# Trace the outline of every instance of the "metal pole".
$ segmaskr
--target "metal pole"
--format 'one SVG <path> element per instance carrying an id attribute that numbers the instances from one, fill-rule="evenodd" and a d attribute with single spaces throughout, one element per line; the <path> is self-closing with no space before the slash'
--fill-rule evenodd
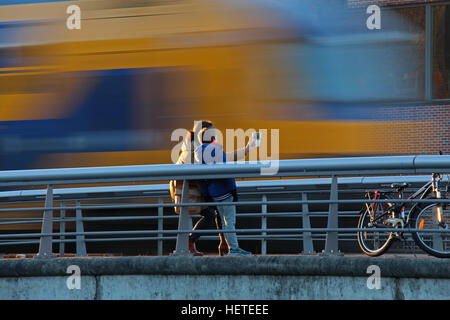
<path id="1" fill-rule="evenodd" d="M 76 255 L 79 256 L 85 256 L 87 255 L 85 238 L 84 234 L 81 234 L 76 236 Z M 76 208 L 76 232 L 79 233 L 84 233 L 84 230 L 82 216 L 82 212 L 81 208 Z M 76 202 L 76 207 L 80 207 L 80 202 L 78 199 Z"/>
<path id="2" fill-rule="evenodd" d="M 315 254 L 311 232 L 304 232 L 303 235 L 303 249 L 302 254 L 311 255 Z M 307 203 L 303 203 L 302 206 L 302 227 L 306 229 L 310 229 L 311 227 L 309 213 L 309 207 Z M 302 201 L 307 201 L 307 195 L 304 191 L 302 194 Z"/>
<path id="3" fill-rule="evenodd" d="M 79 168 L 70 168 L 31 170 L 14 170 L 2 171 L 0 178 L 0 186 L 11 186 L 68 184 L 137 181 L 158 181 L 172 179 L 182 180 L 210 179 L 215 179 L 231 177 L 238 178 L 261 178 L 261 169 L 268 168 L 267 163 L 257 162 L 258 163 L 228 164 L 217 164 L 213 166 L 201 166 L 194 164 L 187 164 L 182 166 L 174 164 L 153 165 Z M 401 156 L 334 158 L 277 160 L 279 167 L 274 177 L 313 176 L 351 175 L 398 174 L 410 174 L 439 172 L 448 173 L 450 159 L 449 155 L 438 156 L 419 155 L 415 156 Z"/>
<path id="4" fill-rule="evenodd" d="M 41 236 L 40 239 L 39 251 L 36 257 L 41 258 L 53 257 L 52 248 L 52 236 Z M 44 209 L 43 220 L 42 224 L 41 233 L 48 234 L 53 232 L 53 213 L 52 209 Z M 45 208 L 53 207 L 53 189 L 52 185 L 47 185 L 47 191 L 45 203 Z"/>
<path id="5" fill-rule="evenodd" d="M 261 229 L 266 229 L 267 227 L 267 218 L 265 215 L 267 212 L 267 204 L 263 204 L 262 207 L 262 213 L 263 215 L 261 217 Z M 266 255 L 267 253 L 267 243 L 266 238 L 262 238 L 261 243 L 261 253 L 262 255 Z M 262 200 L 263 202 L 267 201 L 267 197 L 264 193 L 262 196 Z M 263 237 L 264 236 L 268 234 L 266 232 L 262 232 Z"/>
<path id="6" fill-rule="evenodd" d="M 188 247 L 188 243 L 189 233 L 177 233 L 176 248 L 172 255 L 191 255 Z M 178 230 L 183 230 L 192 229 L 192 221 L 189 215 L 189 206 L 181 206 L 179 218 Z M 189 180 L 184 180 L 183 184 L 182 193 L 182 198 L 181 203 L 189 203 Z M 188 223 L 190 219 L 191 223 Z"/>
<path id="7" fill-rule="evenodd" d="M 65 233 L 65 220 L 64 222 L 65 216 L 65 209 L 61 209 L 60 212 L 60 220 L 61 220 L 59 224 L 60 233 L 63 234 Z M 64 256 L 65 246 L 65 242 L 63 241 L 61 241 L 59 245 L 59 256 L 62 257 Z M 60 239 L 61 240 L 65 240 L 65 236 L 61 234 Z M 65 207 L 65 201 L 62 201 L 61 204 L 62 207 Z"/>
<path id="8" fill-rule="evenodd" d="M 339 255 L 338 244 L 338 232 L 334 231 L 327 232 L 325 249 L 323 252 L 324 255 Z M 330 203 L 329 207 L 328 224 L 328 228 L 338 228 L 338 203 Z M 338 184 L 336 176 L 332 176 L 332 180 L 330 194 L 330 200 L 334 201 L 338 200 Z"/>
<path id="9" fill-rule="evenodd" d="M 162 231 L 163 229 L 163 216 L 164 208 L 162 207 L 158 207 L 158 231 Z M 157 245 L 157 254 L 158 256 L 162 256 L 163 254 L 163 240 L 158 240 Z M 158 198 L 158 203 L 163 203 L 163 199 L 162 198 Z M 158 233 L 158 237 L 162 237 L 163 236 L 162 233 Z"/>
<path id="10" fill-rule="evenodd" d="M 443 234 L 433 233 L 432 236 L 432 245 L 433 249 L 441 251 L 443 251 L 443 237 L 445 237 L 445 235 Z M 438 211 L 438 205 L 436 205 L 432 207 L 432 213 L 431 213 L 433 217 L 432 218 L 433 228 L 436 228 L 438 225 L 438 221 L 437 217 Z"/>

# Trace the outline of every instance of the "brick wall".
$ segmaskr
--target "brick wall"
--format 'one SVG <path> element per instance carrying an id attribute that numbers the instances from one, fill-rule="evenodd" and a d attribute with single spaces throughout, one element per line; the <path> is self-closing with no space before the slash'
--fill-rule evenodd
<path id="1" fill-rule="evenodd" d="M 382 142 L 385 148 L 387 154 L 437 154 L 441 151 L 445 154 L 450 154 L 450 105 L 432 105 L 430 106 L 399 106 L 378 108 L 375 112 L 381 121 L 385 124 L 383 128 L 378 128 L 377 136 Z"/>

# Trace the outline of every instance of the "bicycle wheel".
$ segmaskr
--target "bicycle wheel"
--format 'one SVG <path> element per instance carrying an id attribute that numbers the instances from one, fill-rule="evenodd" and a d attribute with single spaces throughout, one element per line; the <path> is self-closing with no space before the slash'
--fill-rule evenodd
<path id="1" fill-rule="evenodd" d="M 413 232 L 412 234 L 413 238 L 419 247 L 426 252 L 434 256 L 442 258 L 450 258 L 450 231 L 448 232 L 438 232 L 434 233 L 426 232 Z M 432 204 L 422 208 L 420 208 L 412 213 L 411 220 L 411 226 L 416 229 L 448 230 L 450 222 L 450 209 L 448 208 L 444 209 L 439 205 L 442 211 L 442 223 L 438 225 L 437 218 L 437 212 L 438 204 Z"/>
<path id="2" fill-rule="evenodd" d="M 391 245 L 394 239 L 393 233 L 384 231 L 382 226 L 388 227 L 384 222 L 388 217 L 385 210 L 386 204 L 382 203 L 375 203 L 373 210 L 373 214 L 371 214 L 372 208 L 372 204 L 366 202 L 365 208 L 362 209 L 358 224 L 358 229 L 366 229 L 369 231 L 357 231 L 357 237 L 358 243 L 362 251 L 366 254 L 373 257 L 383 254 Z"/>

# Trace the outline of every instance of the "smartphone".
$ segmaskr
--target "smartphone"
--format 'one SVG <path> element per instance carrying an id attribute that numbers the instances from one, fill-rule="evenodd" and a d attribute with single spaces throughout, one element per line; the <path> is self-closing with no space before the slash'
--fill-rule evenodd
<path id="1" fill-rule="evenodd" d="M 259 147 L 260 145 L 260 133 L 258 132 L 254 132 L 253 134 L 253 138 L 256 142 L 256 146 Z"/>

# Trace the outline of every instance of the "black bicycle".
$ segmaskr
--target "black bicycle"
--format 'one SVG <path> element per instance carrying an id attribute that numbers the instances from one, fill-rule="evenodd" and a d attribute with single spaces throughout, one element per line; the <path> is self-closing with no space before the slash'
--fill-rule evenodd
<path id="1" fill-rule="evenodd" d="M 394 191 L 384 192 L 380 190 L 366 193 L 366 198 L 370 200 L 362 209 L 358 224 L 358 229 L 366 229 L 357 232 L 358 243 L 363 252 L 370 256 L 378 256 L 386 252 L 395 240 L 405 239 L 404 228 L 417 229 L 411 231 L 414 242 L 427 253 L 440 258 L 450 258 L 450 212 L 447 202 L 401 202 L 404 197 L 404 190 L 410 185 L 406 183 L 395 183 L 390 186 Z M 441 174 L 432 174 L 431 180 L 411 195 L 407 199 L 445 199 L 448 191 L 448 184 L 445 193 L 440 191 Z M 388 201 L 397 199 L 399 200 L 390 202 Z"/>

